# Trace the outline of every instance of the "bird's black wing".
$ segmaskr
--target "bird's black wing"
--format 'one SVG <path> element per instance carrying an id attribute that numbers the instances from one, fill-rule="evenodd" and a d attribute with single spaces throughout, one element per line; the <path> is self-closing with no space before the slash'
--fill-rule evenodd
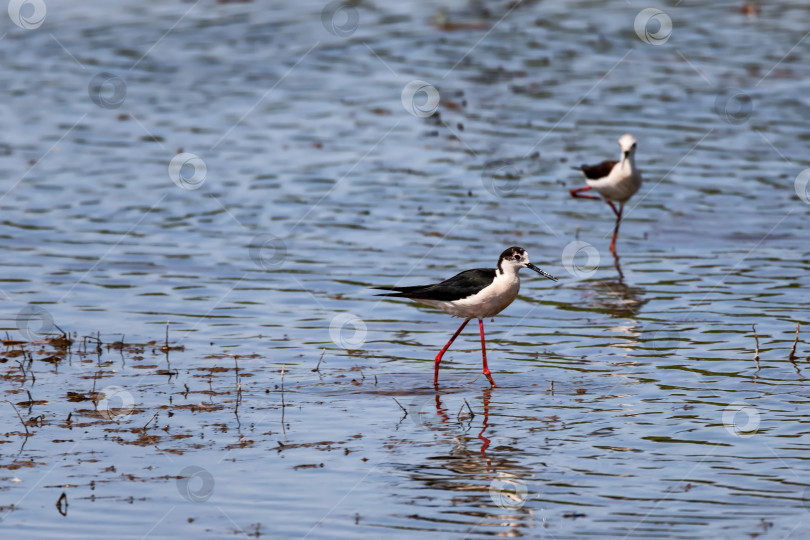
<path id="1" fill-rule="evenodd" d="M 496 269 L 472 269 L 460 273 L 453 277 L 439 283 L 419 286 L 401 287 L 375 287 L 381 290 L 396 291 L 377 295 L 382 296 L 404 297 L 414 299 L 430 299 L 444 301 L 451 301 L 463 299 L 473 295 L 490 284 L 496 277 Z"/>
<path id="2" fill-rule="evenodd" d="M 619 161 L 607 160 L 595 165 L 581 165 L 580 169 L 588 179 L 596 180 L 608 176 L 613 168 Z"/>

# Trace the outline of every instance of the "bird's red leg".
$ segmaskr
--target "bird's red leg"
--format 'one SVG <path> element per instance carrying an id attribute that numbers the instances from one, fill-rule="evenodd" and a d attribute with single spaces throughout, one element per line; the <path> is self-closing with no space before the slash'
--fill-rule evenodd
<path id="1" fill-rule="evenodd" d="M 622 203 L 617 211 L 615 207 L 609 200 L 608 202 L 616 215 L 616 221 L 613 234 L 612 241 L 610 245 L 610 249 L 612 254 L 617 257 L 615 246 L 619 230 L 619 228 L 623 211 L 623 205 Z"/>
<path id="2" fill-rule="evenodd" d="M 481 344 L 483 363 L 483 373 L 487 378 L 491 384 L 492 387 L 497 387 L 492 377 L 489 369 L 487 363 L 486 352 L 485 337 L 484 332 L 483 319 L 479 319 L 479 325 L 481 337 Z"/>
<path id="3" fill-rule="evenodd" d="M 436 356 L 435 361 L 434 382 L 434 386 L 438 386 L 438 382 L 439 366 L 442 358 L 444 354 L 461 332 L 470 320 L 471 319 L 465 319 L 465 320 L 458 329 L 452 337 Z"/>
<path id="4" fill-rule="evenodd" d="M 592 189 L 591 186 L 585 186 L 580 188 L 572 189 L 569 191 L 572 197 L 577 198 L 585 198 L 590 199 L 601 200 L 601 197 L 595 196 L 594 195 L 580 194 L 580 192 L 585 191 Z"/>

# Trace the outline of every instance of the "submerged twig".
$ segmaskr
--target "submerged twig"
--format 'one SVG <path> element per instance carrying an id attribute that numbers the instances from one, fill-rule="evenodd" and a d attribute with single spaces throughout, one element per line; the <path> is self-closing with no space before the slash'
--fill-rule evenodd
<path id="1" fill-rule="evenodd" d="M 238 427 L 241 427 L 241 422 L 238 415 L 238 408 L 241 402 L 242 398 L 242 385 L 239 376 L 238 357 L 234 354 L 235 372 L 236 395 L 234 413 L 237 420 Z"/>
<path id="2" fill-rule="evenodd" d="M 165 340 L 164 345 L 160 347 L 160 350 L 166 354 L 167 364 L 169 360 L 169 354 L 168 356 L 169 351 L 176 350 L 184 350 L 184 345 L 169 346 L 169 329 L 170 321 L 167 321 L 166 325 Z"/>
<path id="3" fill-rule="evenodd" d="M 285 414 L 285 409 L 286 407 L 284 395 L 284 383 L 285 365 L 283 363 L 281 373 L 281 387 L 282 409 L 282 415 L 281 422 L 283 431 L 286 439 Z"/>
<path id="4" fill-rule="evenodd" d="M 30 436 L 30 433 L 22 417 L 17 409 L 11 401 L 7 400 L 6 400 L 12 407 L 20 420 L 25 430 L 26 434 L 26 436 Z"/>
<path id="5" fill-rule="evenodd" d="M 148 425 L 158 416 L 158 412 L 156 411 L 144 425 L 142 428 L 142 431 L 146 431 Z"/>
<path id="6" fill-rule="evenodd" d="M 392 398 L 403 411 L 404 413 L 403 420 L 406 416 L 407 418 L 408 413 L 407 409 L 401 405 L 397 399 L 392 397 Z"/>
<path id="7" fill-rule="evenodd" d="M 461 421 L 459 419 L 465 406 L 466 406 L 468 411 L 469 411 L 470 416 L 470 420 L 474 419 L 475 415 L 471 408 L 465 398 L 463 404 L 460 408 L 458 413 L 457 414 L 457 420 Z"/>
<path id="8" fill-rule="evenodd" d="M 760 358 L 759 353 L 759 343 L 758 336 L 756 330 L 756 323 L 752 323 L 752 328 L 754 332 L 755 344 L 755 351 L 754 360 L 756 364 L 757 370 L 758 371 L 760 370 L 760 366 L 759 361 Z"/>
<path id="9" fill-rule="evenodd" d="M 163 347 L 161 347 L 162 352 L 167 352 L 170 350 L 169 345 L 169 327 L 170 321 L 167 321 L 166 325 L 165 334 L 165 343 Z"/>
<path id="10" fill-rule="evenodd" d="M 796 327 L 795 336 L 793 344 L 792 349 L 789 355 L 789 360 L 794 361 L 796 358 L 796 351 L 798 342 L 800 325 L 797 321 Z"/>
<path id="11" fill-rule="evenodd" d="M 324 357 L 326 350 L 327 349 L 323 349 L 317 365 L 316 364 L 316 368 L 312 369 L 312 372 L 319 372 L 319 367 Z"/>
<path id="12" fill-rule="evenodd" d="M 16 360 L 22 372 L 23 378 L 23 385 L 27 379 L 27 375 L 25 367 L 25 357 L 24 355 L 23 360 Z"/>

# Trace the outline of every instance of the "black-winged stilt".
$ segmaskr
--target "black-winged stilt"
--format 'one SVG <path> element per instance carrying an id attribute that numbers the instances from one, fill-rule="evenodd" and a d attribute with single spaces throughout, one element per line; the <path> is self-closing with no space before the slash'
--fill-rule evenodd
<path id="1" fill-rule="evenodd" d="M 478 318 L 481 338 L 481 346 L 483 362 L 483 372 L 492 386 L 496 386 L 487 364 L 483 319 L 497 315 L 513 302 L 519 291 L 520 283 L 518 272 L 521 268 L 528 268 L 556 282 L 556 278 L 532 264 L 526 251 L 520 247 L 510 247 L 501 254 L 496 269 L 473 269 L 464 271 L 442 282 L 428 285 L 403 287 L 375 287 L 382 290 L 396 291 L 377 295 L 381 296 L 404 297 L 440 309 L 456 317 L 461 317 L 465 320 L 435 358 L 434 385 L 438 385 L 439 366 L 443 355 L 472 318 Z"/>
<path id="2" fill-rule="evenodd" d="M 631 135 L 625 134 L 618 141 L 621 148 L 621 157 L 619 161 L 608 160 L 595 165 L 581 165 L 580 169 L 586 178 L 587 186 L 569 190 L 572 197 L 605 200 L 617 216 L 610 248 L 611 252 L 616 256 L 615 245 L 622 216 L 624 203 L 640 188 L 642 177 L 635 164 L 636 139 Z M 591 189 L 596 190 L 601 197 L 580 193 Z M 619 203 L 619 210 L 615 207 L 614 202 Z"/>

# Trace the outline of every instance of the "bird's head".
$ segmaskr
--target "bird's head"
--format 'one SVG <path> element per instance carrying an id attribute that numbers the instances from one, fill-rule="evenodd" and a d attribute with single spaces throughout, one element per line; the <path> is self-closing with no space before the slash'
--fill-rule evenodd
<path id="1" fill-rule="evenodd" d="M 629 158 L 634 155 L 636 148 L 637 144 L 636 140 L 633 136 L 629 134 L 624 134 L 618 141 L 619 144 L 622 151 L 622 155 L 624 159 Z"/>
<path id="2" fill-rule="evenodd" d="M 528 268 L 553 281 L 557 281 L 557 279 L 531 263 L 527 251 L 520 247 L 515 246 L 507 249 L 501 255 L 498 264 L 498 270 L 502 273 L 516 273 L 522 268 Z"/>

